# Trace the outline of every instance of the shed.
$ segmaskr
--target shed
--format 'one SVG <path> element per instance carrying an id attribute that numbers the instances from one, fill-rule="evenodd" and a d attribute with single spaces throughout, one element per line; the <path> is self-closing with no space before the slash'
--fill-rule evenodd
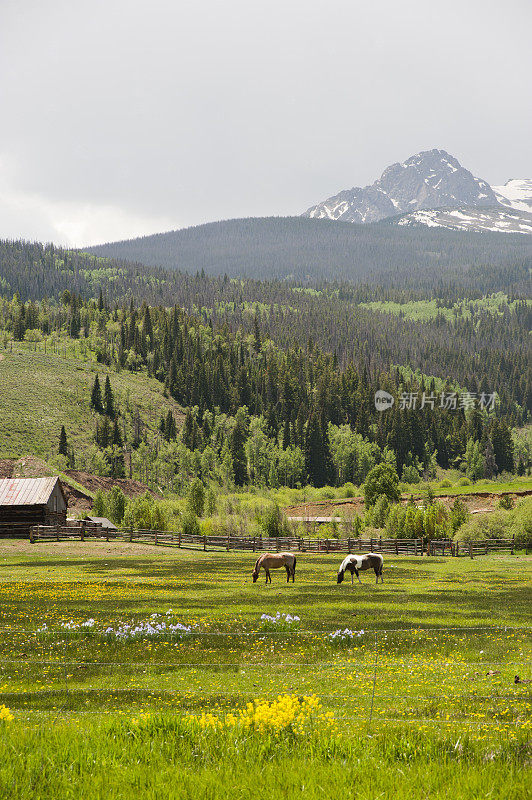
<path id="1" fill-rule="evenodd" d="M 56 476 L 36 478 L 12 478 L 0 479 L 0 537 L 29 536 L 30 527 L 34 525 L 66 525 L 67 502 L 60 479 Z"/>
<path id="2" fill-rule="evenodd" d="M 112 523 L 109 519 L 102 517 L 88 516 L 85 521 L 96 525 L 101 526 L 102 529 L 117 531 L 119 530 L 116 525 Z"/>

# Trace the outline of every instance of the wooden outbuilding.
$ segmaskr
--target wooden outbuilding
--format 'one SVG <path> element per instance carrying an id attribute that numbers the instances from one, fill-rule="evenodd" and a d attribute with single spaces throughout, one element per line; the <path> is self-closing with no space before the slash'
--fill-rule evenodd
<path id="1" fill-rule="evenodd" d="M 30 527 L 36 525 L 66 525 L 67 502 L 60 479 L 56 476 L 37 478 L 12 478 L 0 479 L 0 537 L 19 537 L 24 538 L 29 536 Z"/>
<path id="2" fill-rule="evenodd" d="M 103 530 L 118 531 L 118 527 L 107 518 L 103 517 L 88 516 L 86 519 L 86 522 L 102 528 Z"/>

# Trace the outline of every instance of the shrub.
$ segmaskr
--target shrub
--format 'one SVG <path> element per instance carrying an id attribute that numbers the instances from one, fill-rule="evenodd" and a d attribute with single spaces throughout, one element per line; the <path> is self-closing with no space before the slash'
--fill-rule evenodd
<path id="1" fill-rule="evenodd" d="M 508 538 L 510 519 L 508 513 L 502 511 L 498 511 L 487 514 L 481 514 L 477 515 L 461 526 L 455 535 L 454 540 L 461 543 L 466 543 L 495 538 Z"/>
<path id="2" fill-rule="evenodd" d="M 106 517 L 106 503 L 105 496 L 102 490 L 98 489 L 96 493 L 92 509 L 92 515 L 98 517 Z"/>
<path id="3" fill-rule="evenodd" d="M 464 503 L 457 498 L 454 502 L 450 512 L 450 524 L 454 534 L 460 526 L 466 522 L 468 518 L 468 511 Z"/>
<path id="4" fill-rule="evenodd" d="M 378 497 L 382 495 L 386 496 L 388 500 L 397 502 L 400 498 L 400 494 L 398 486 L 398 476 L 393 466 L 386 463 L 379 463 L 368 474 L 363 487 L 364 493 L 364 498 L 366 509 L 369 509 L 376 501 Z"/>
<path id="5" fill-rule="evenodd" d="M 277 504 L 272 504 L 265 510 L 260 523 L 266 537 L 271 537 L 288 536 L 290 533 L 287 520 Z"/>
<path id="6" fill-rule="evenodd" d="M 348 482 L 344 484 L 343 491 L 344 497 L 349 498 L 355 497 L 356 495 L 356 488 L 352 482 Z"/>
<path id="7" fill-rule="evenodd" d="M 376 528 L 383 528 L 390 512 L 390 505 L 387 495 L 381 494 L 377 499 L 374 505 L 367 510 L 366 515 L 366 524 Z"/>
<path id="8" fill-rule="evenodd" d="M 182 523 L 182 532 L 186 535 L 200 535 L 201 533 L 200 525 L 197 517 L 189 507 L 183 516 Z"/>
<path id="9" fill-rule="evenodd" d="M 214 515 L 216 511 L 216 495 L 212 487 L 209 487 L 206 493 L 205 503 L 206 507 L 206 515 L 210 516 Z"/>
<path id="10" fill-rule="evenodd" d="M 504 510 L 509 510 L 513 509 L 515 505 L 515 501 L 512 495 L 508 494 L 503 494 L 497 503 L 498 507 Z"/>
<path id="11" fill-rule="evenodd" d="M 414 465 L 404 465 L 402 473 L 402 482 L 409 484 L 415 484 L 419 483 L 421 479 L 418 471 Z"/>
<path id="12" fill-rule="evenodd" d="M 516 546 L 532 548 L 532 498 L 526 498 L 521 501 L 509 515 L 511 521 L 509 526 L 508 533 L 511 536 L 515 536 Z"/>
<path id="13" fill-rule="evenodd" d="M 107 507 L 107 515 L 109 519 L 117 525 L 121 524 L 124 516 L 127 499 L 119 486 L 113 486 L 107 497 L 106 505 Z M 102 514 L 101 516 L 106 516 Z"/>
<path id="14" fill-rule="evenodd" d="M 460 486 L 468 486 L 472 485 L 472 481 L 467 477 L 464 476 L 459 479 L 457 485 Z"/>
<path id="15" fill-rule="evenodd" d="M 129 500 L 126 506 L 123 521 L 124 527 L 131 527 L 138 530 L 147 529 L 151 529 L 152 519 L 152 509 L 155 504 L 153 496 L 148 491 L 145 494 L 136 498 Z"/>
<path id="16" fill-rule="evenodd" d="M 199 478 L 194 478 L 190 487 L 187 506 L 191 513 L 198 517 L 203 517 L 205 498 L 205 490 L 203 484 Z"/>
<path id="17" fill-rule="evenodd" d="M 451 481 L 447 479 L 443 479 L 439 484 L 439 488 L 448 488 L 452 487 L 452 485 Z"/>

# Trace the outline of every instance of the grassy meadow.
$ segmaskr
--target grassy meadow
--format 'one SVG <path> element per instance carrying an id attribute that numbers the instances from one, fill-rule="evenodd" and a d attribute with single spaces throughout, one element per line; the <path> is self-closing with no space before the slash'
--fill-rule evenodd
<path id="1" fill-rule="evenodd" d="M 514 684 L 515 674 L 525 681 L 532 679 L 530 621 L 532 558 L 520 554 L 467 559 L 386 557 L 382 586 L 365 572 L 361 584 L 335 583 L 339 555 L 299 555 L 294 584 L 285 584 L 284 571 L 272 573 L 273 585 L 250 581 L 254 554 L 178 550 L 125 543 L 39 543 L 0 541 L 0 796 L 23 798 L 123 798 L 139 790 L 143 797 L 250 797 L 262 792 L 317 798 L 342 793 L 361 798 L 525 797 L 529 788 L 531 683 Z M 300 619 L 263 620 L 280 612 Z"/>
<path id="2" fill-rule="evenodd" d="M 68 431 L 69 442 L 77 453 L 86 452 L 94 443 L 94 434 L 97 416 L 90 409 L 91 389 L 97 373 L 102 383 L 109 374 L 116 400 L 121 408 L 131 416 L 138 408 L 144 424 L 154 433 L 161 415 L 171 409 L 179 420 L 183 413 L 174 400 L 164 397 L 162 384 L 143 373 L 136 373 L 125 370 L 118 373 L 103 364 L 98 364 L 82 340 L 69 342 L 61 345 L 59 352 L 44 352 L 44 344 L 14 343 L 13 348 L 1 352 L 0 367 L 0 458 L 17 458 L 28 453 L 46 460 L 57 454 L 60 429 L 63 423 Z"/>

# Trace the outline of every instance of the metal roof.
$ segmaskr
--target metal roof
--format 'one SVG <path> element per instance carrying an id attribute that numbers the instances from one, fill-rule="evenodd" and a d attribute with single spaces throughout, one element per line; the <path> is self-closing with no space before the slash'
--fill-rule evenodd
<path id="1" fill-rule="evenodd" d="M 31 478 L 12 478 L 0 479 L 0 506 L 39 505 L 46 505 L 59 479 L 56 475 L 51 477 Z"/>
<path id="2" fill-rule="evenodd" d="M 108 518 L 102 517 L 88 516 L 87 521 L 100 525 L 104 528 L 118 530 L 117 526 L 112 523 Z"/>

